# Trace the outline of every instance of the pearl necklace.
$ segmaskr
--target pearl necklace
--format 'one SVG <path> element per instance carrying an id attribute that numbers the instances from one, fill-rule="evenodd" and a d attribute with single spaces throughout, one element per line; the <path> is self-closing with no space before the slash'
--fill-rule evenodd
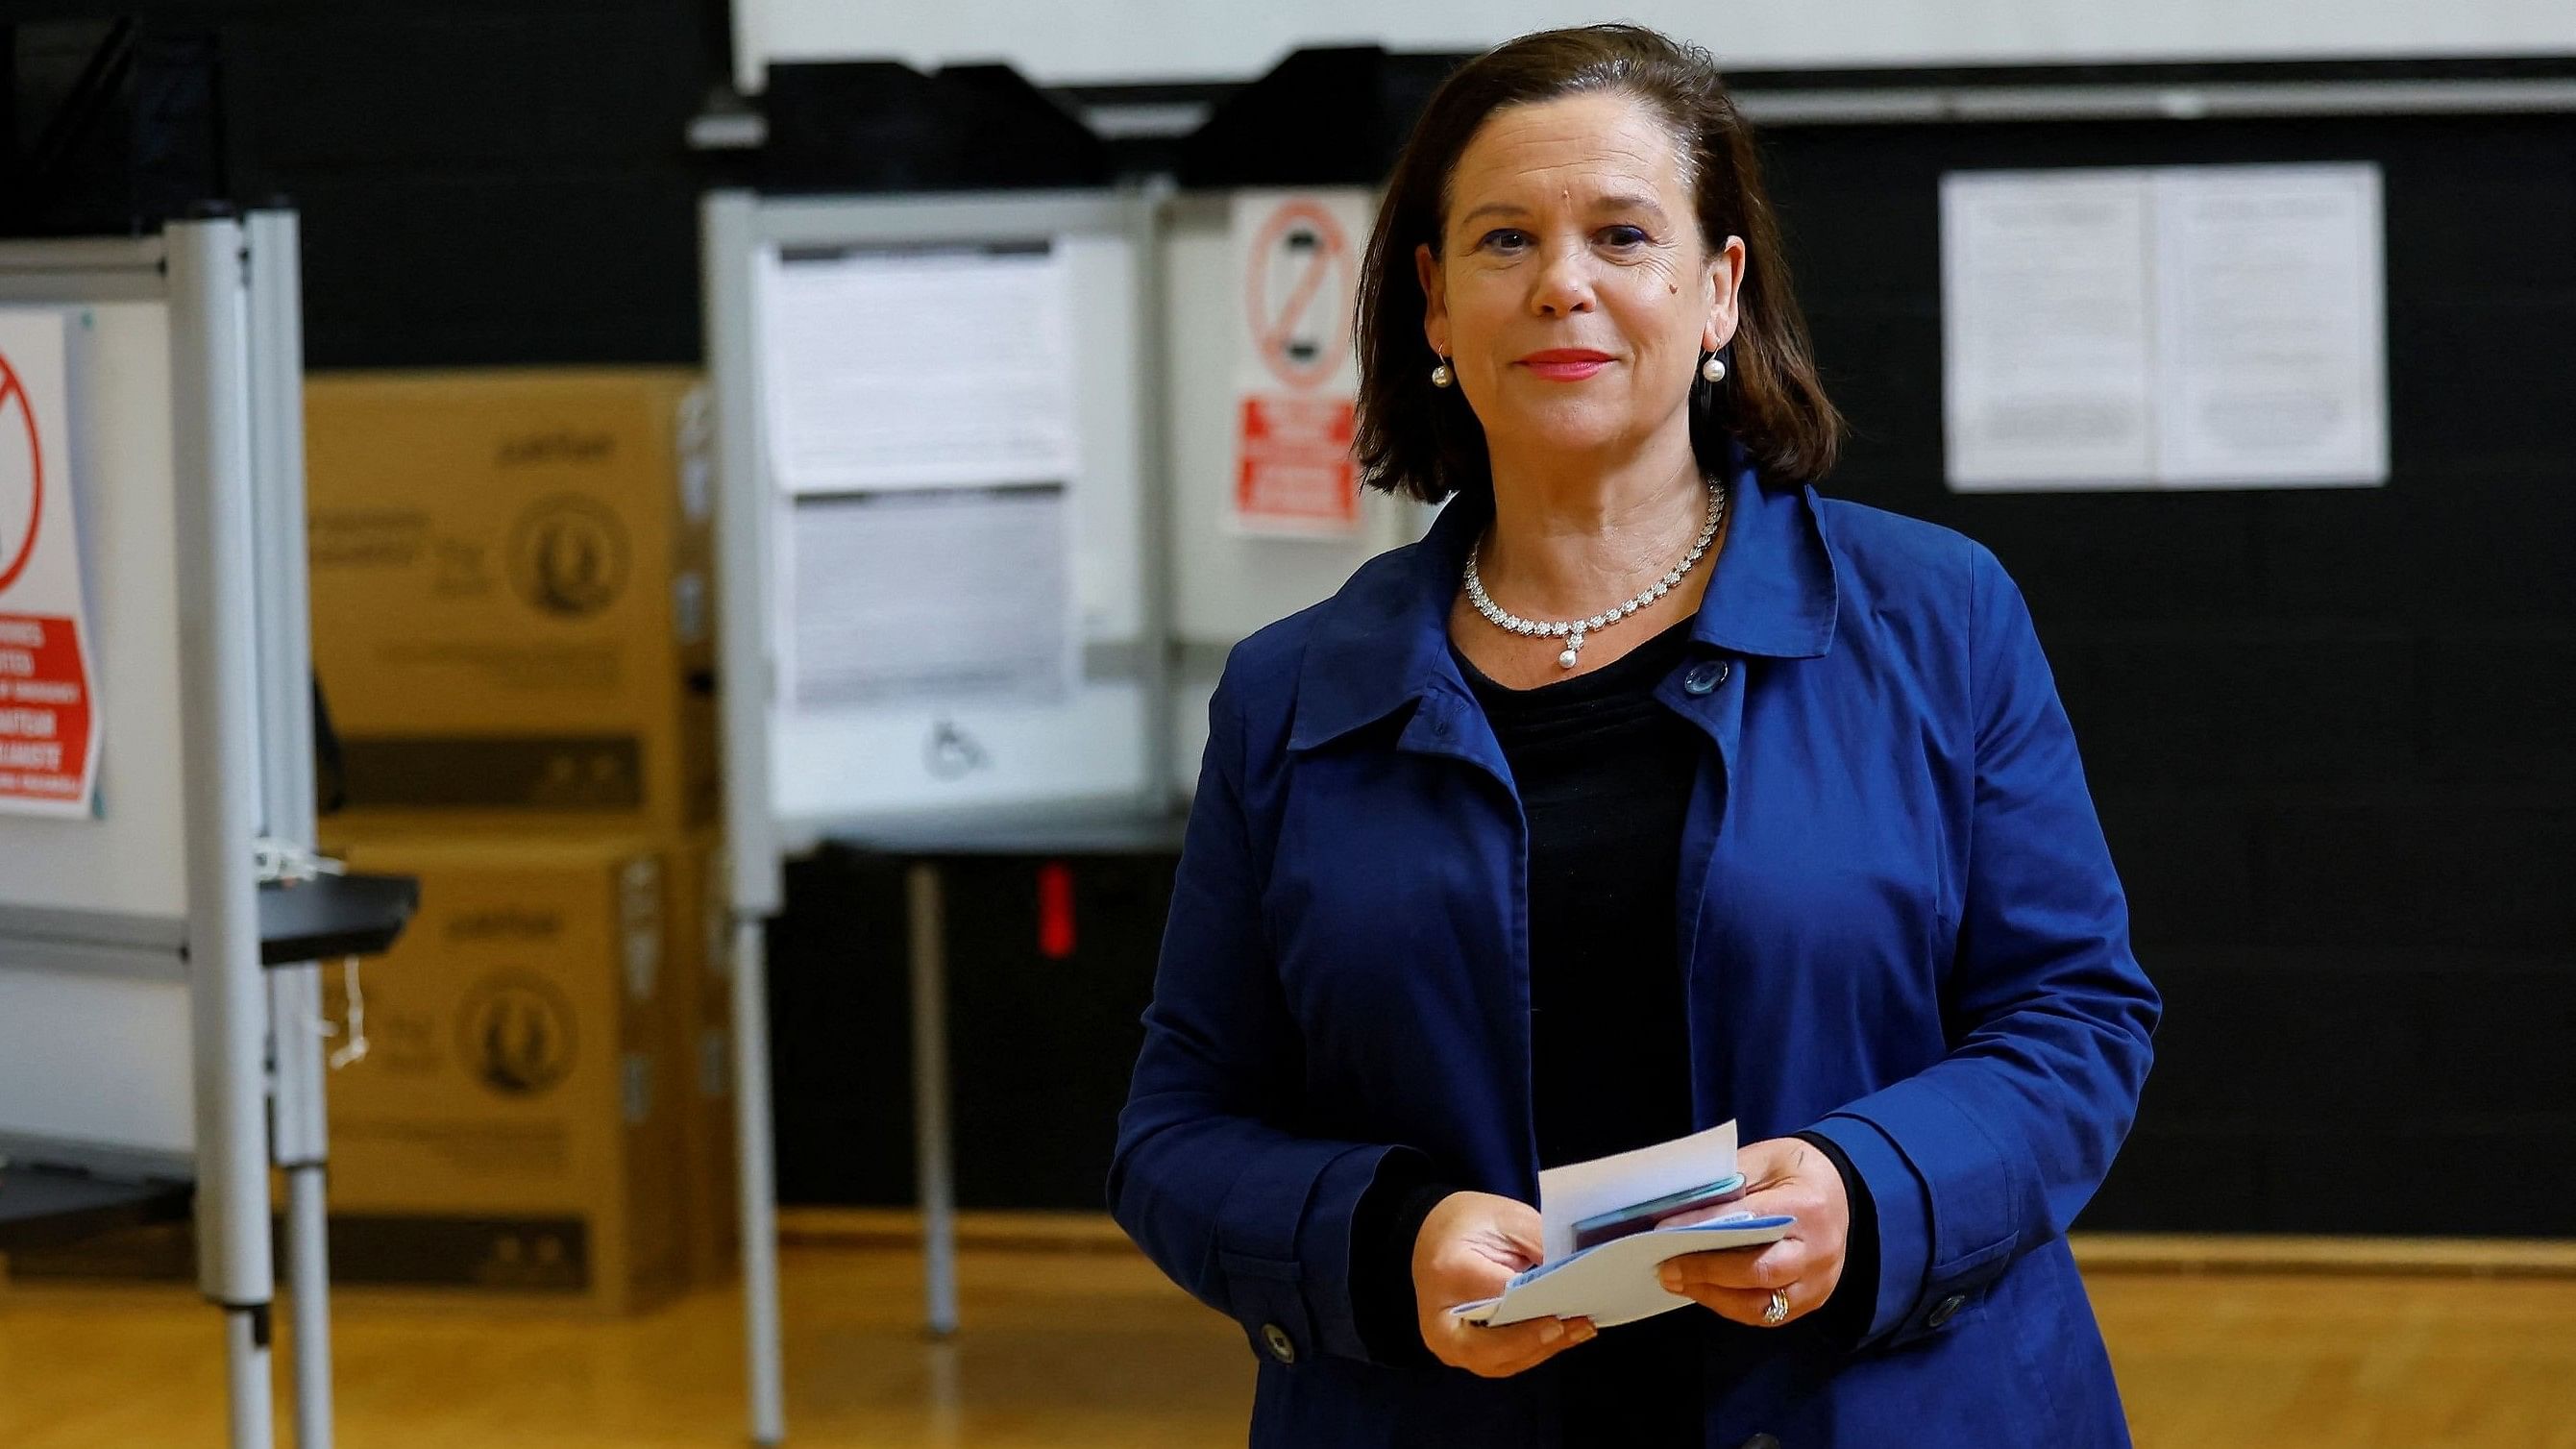
<path id="1" fill-rule="evenodd" d="M 1705 524 L 1685 557 L 1655 582 L 1621 604 L 1586 619 L 1547 622 L 1524 619 L 1499 608 L 1482 587 L 1477 558 L 1481 544 L 1471 550 L 1464 566 L 1464 589 L 1477 613 L 1499 628 L 1528 637 L 1565 637 L 1568 646 L 1557 656 L 1560 667 L 1570 670 L 1578 665 L 1580 651 L 1589 634 L 1617 623 L 1651 604 L 1678 584 L 1702 557 L 1719 530 L 1727 507 L 1727 492 L 1722 486 L 1710 485 Z"/>

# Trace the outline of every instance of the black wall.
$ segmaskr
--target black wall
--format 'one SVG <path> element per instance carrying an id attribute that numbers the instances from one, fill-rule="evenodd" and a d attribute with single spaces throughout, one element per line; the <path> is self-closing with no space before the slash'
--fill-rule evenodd
<path id="1" fill-rule="evenodd" d="M 1770 137 L 1771 178 L 1829 386 L 1857 427 L 1848 461 L 1826 491 L 1957 526 L 1995 549 L 2029 594 L 2133 905 L 2138 951 L 2168 1000 L 2157 1065 L 2128 1148 L 2083 1223 L 2095 1228 L 2564 1235 L 2576 1192 L 2576 518 L 2576 399 L 2565 339 L 2576 335 L 2576 117 L 1782 129 Z M 2393 479 L 2379 490 L 1956 496 L 1943 485 L 1936 185 L 1946 168 L 2374 160 L 2384 175 Z M 1150 964 L 1102 956 L 1082 973 L 1031 972 L 1029 869 L 991 866 L 968 885 L 981 923 L 953 956 L 962 1185 L 969 1203 L 1092 1208 Z M 892 1202 L 909 1192 L 898 897 L 881 890 L 827 964 L 793 941 L 863 898 L 809 870 L 794 879 L 780 994 L 782 1181 L 791 1199 Z M 1109 904 L 1128 950 L 1147 950 L 1162 897 L 1138 888 Z M 831 1065 L 838 1108 L 795 1103 L 862 1018 L 865 1056 Z M 1035 1041 L 1049 1064 L 1046 1098 L 1006 1064 Z M 1049 1165 L 1014 1179 L 1006 1154 L 1043 1144 Z M 1014 1128 L 1013 1101 L 1045 1102 L 1043 1128 Z M 2425 1187 L 2453 1164 L 2473 1165 L 2462 1188 Z"/>
<path id="2" fill-rule="evenodd" d="M 957 1200 L 967 1207 L 1101 1210 L 1115 1120 L 1143 1034 L 1141 1025 L 1172 885 L 1171 859 L 1132 857 L 1070 861 L 1071 950 L 1052 957 L 1041 946 L 1039 861 L 982 860 L 952 863 L 942 870 L 949 962 L 947 984 Z M 787 908 L 769 932 L 779 1193 L 783 1202 L 901 1204 L 914 1192 L 907 938 L 903 872 L 885 860 L 828 848 L 787 870 Z"/>
<path id="3" fill-rule="evenodd" d="M 2168 999 L 2158 1058 L 2134 1138 L 2085 1222 L 2089 1227 L 2565 1234 L 2576 1222 L 2576 648 L 2576 246 L 2576 116 L 1800 129 L 1771 137 L 1773 180 L 1828 382 L 1859 434 L 1830 492 L 1952 525 L 1990 545 L 2024 586 L 2056 670 L 2132 908 L 2139 954 Z M 1943 486 L 1936 183 L 1945 168 L 2375 160 L 2384 176 L 2393 478 L 2384 490 L 1952 496 Z M 2391 1189 L 2449 1164 L 2482 1164 L 2474 1191 Z"/>
<path id="4" fill-rule="evenodd" d="M 1829 385 L 1858 431 L 1832 492 L 1953 525 L 1991 545 L 2025 587 L 2051 653 L 2134 910 L 2139 951 L 2169 1000 L 2158 1063 L 2133 1141 L 2086 1221 L 2095 1227 L 2562 1233 L 2576 1217 L 2576 725 L 2576 116 L 1780 128 L 1769 135 L 1772 181 Z M 373 0 L 362 6 L 265 2 L 219 22 L 224 184 L 242 200 L 283 192 L 304 212 L 309 363 L 316 367 L 697 360 L 696 167 L 682 130 L 727 65 L 721 0 Z M 1941 484 L 1937 182 L 1945 168 L 2372 160 L 2385 172 L 2393 480 L 2384 490 L 1951 496 Z M 1082 960 L 1036 966 L 1029 868 L 987 867 L 963 877 L 953 993 L 964 1197 L 986 1204 L 1094 1207 L 1169 867 L 1131 862 L 1084 873 Z M 801 868 L 776 947 L 781 1182 L 790 1201 L 888 1201 L 910 1190 L 899 892 L 845 859 Z M 2468 1190 L 2423 1187 L 2451 1163 L 2474 1164 Z"/>
<path id="5" fill-rule="evenodd" d="M 559 363 L 694 363 L 701 357 L 695 168 L 684 129 L 727 67 L 723 0 L 366 0 L 365 4 L 265 5 L 223 25 L 226 146 L 237 197 L 284 193 L 303 212 L 307 365 L 318 368 Z"/>

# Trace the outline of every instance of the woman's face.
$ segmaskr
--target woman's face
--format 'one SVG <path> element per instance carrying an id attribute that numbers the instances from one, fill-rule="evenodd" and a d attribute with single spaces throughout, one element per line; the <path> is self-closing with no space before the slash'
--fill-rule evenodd
<path id="1" fill-rule="evenodd" d="M 1665 428 L 1688 430 L 1687 400 L 1703 355 L 1732 338 L 1745 259 L 1741 239 L 1729 237 L 1713 252 L 1701 234 L 1679 144 L 1651 110 L 1623 94 L 1588 94 L 1499 109 L 1476 132 L 1453 169 L 1439 256 L 1423 245 L 1415 256 L 1427 303 L 1425 329 L 1432 350 L 1447 357 L 1498 461 L 1513 454 L 1620 454 L 1639 448 Z"/>

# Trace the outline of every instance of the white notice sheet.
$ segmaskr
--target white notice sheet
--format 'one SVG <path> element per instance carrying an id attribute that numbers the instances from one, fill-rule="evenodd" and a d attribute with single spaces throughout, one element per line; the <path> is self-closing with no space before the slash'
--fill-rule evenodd
<path id="1" fill-rule="evenodd" d="M 2139 486 L 2152 480 L 2150 226 L 2145 172 L 2133 170 L 1949 173 L 1941 185 L 1946 471 L 1952 489 Z"/>
<path id="2" fill-rule="evenodd" d="M 761 264 L 762 370 L 767 394 L 772 467 L 781 488 L 791 493 L 1067 480 L 1077 476 L 1066 269 L 1055 247 L 1016 248 L 767 250 Z"/>
<path id="3" fill-rule="evenodd" d="M 2154 209 L 2158 222 L 2160 478 L 2170 486 L 2380 483 L 2388 476 L 2379 175 L 2375 165 L 2181 167 L 2157 173 Z"/>
<path id="4" fill-rule="evenodd" d="M 1078 672 L 1066 489 L 1053 484 L 987 488 L 923 489 L 804 497 L 789 508 L 785 565 L 789 573 L 784 692 L 799 711 L 978 702 L 1053 703 L 1067 698 Z"/>
<path id="5" fill-rule="evenodd" d="M 2388 469 L 2381 194 L 2378 168 L 2359 163 L 1951 173 L 1942 179 L 1944 378 L 1947 477 L 1953 490 L 2370 485 L 2385 483 Z"/>
<path id="6" fill-rule="evenodd" d="M 1734 1175 L 1737 1169 L 1738 1124 L 1732 1120 L 1685 1137 L 1614 1155 L 1541 1171 L 1539 1180 L 1544 1259 L 1552 1262 L 1575 1252 L 1575 1225 L 1580 1219 Z"/>

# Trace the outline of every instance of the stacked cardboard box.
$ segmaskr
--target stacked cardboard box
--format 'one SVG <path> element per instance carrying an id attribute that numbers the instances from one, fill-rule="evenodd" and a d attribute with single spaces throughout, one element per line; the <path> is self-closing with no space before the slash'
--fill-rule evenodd
<path id="1" fill-rule="evenodd" d="M 656 1304 L 686 1280 L 682 1135 L 683 1069 L 669 1049 L 673 906 L 667 852 L 647 837 L 516 841 L 453 837 L 331 842 L 353 868 L 418 876 L 423 907 L 394 951 L 359 973 L 367 1054 L 329 1078 L 331 1231 L 335 1282 L 346 1287 L 497 1290 L 622 1312 Z M 351 1019 L 336 971 L 325 999 L 333 1021 Z"/>
<path id="2" fill-rule="evenodd" d="M 341 749 L 343 804 L 324 828 L 355 866 L 419 872 L 424 908 L 403 948 L 364 975 L 384 1007 L 368 1013 L 376 1050 L 331 1080 L 335 1249 L 353 1279 L 569 1292 L 610 1311 L 651 1303 L 667 1286 L 724 1274 L 732 1247 L 729 1018 L 720 953 L 726 916 L 707 902 L 720 889 L 711 566 L 710 424 L 701 380 L 691 371 L 627 369 L 316 376 L 307 387 L 308 488 L 315 666 Z M 577 1238 L 529 1229 L 547 1216 L 585 1224 Z"/>
<path id="3" fill-rule="evenodd" d="M 642 371 L 328 375 L 306 387 L 309 540 L 314 662 L 340 743 L 345 827 L 402 831 L 685 830 L 714 820 L 717 800 L 710 567 L 712 507 L 705 394 L 692 373 Z"/>
<path id="4" fill-rule="evenodd" d="M 423 905 L 395 950 L 357 972 L 368 1052 L 328 1077 L 332 1261 L 338 1287 L 381 1295 L 505 1297 L 528 1305 L 632 1311 L 729 1272 L 735 1243 L 726 936 L 714 734 L 709 418 L 697 375 L 669 369 L 317 375 L 305 391 L 314 668 L 341 748 L 321 845 L 356 868 L 418 875 Z M 13 1277 L 176 1277 L 194 1273 L 185 1223 L 12 1258 Z M 331 1020 L 348 1022 L 352 1003 L 339 966 L 326 969 Z"/>

